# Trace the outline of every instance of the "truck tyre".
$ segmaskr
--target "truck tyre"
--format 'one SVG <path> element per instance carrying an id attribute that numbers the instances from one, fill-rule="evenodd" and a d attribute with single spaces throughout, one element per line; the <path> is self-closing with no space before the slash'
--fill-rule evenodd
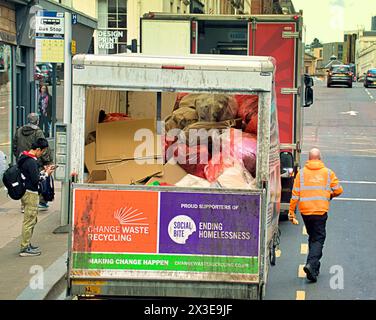
<path id="1" fill-rule="evenodd" d="M 263 283 L 261 283 L 259 287 L 259 300 L 264 300 L 265 294 L 265 284 Z"/>
<path id="2" fill-rule="evenodd" d="M 330 88 L 332 86 L 328 83 L 327 82 L 327 87 Z"/>
<path id="3" fill-rule="evenodd" d="M 270 257 L 270 262 L 273 267 L 276 263 L 276 247 L 273 243 L 270 248 L 270 253 L 269 251 Z"/>
<path id="4" fill-rule="evenodd" d="M 281 212 L 280 211 L 279 220 L 280 221 L 287 221 L 288 219 L 288 211 L 286 210 Z"/>
<path id="5" fill-rule="evenodd" d="M 349 88 L 352 88 L 353 86 L 352 82 L 351 84 L 348 85 Z"/>

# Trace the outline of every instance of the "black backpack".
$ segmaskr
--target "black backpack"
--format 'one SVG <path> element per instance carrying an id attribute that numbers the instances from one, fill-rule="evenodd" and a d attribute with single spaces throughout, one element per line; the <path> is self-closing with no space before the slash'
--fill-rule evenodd
<path id="1" fill-rule="evenodd" d="M 24 162 L 27 158 L 20 160 L 17 164 L 11 166 L 4 172 L 2 181 L 3 181 L 4 186 L 7 188 L 8 194 L 13 200 L 19 200 L 22 198 L 26 191 L 25 182 L 26 178 L 25 177 L 22 173 L 20 167 Z"/>
<path id="2" fill-rule="evenodd" d="M 40 182 L 39 187 L 39 193 L 41 194 L 45 201 L 49 202 L 54 200 L 54 194 L 55 196 L 54 187 L 54 181 L 52 176 L 48 176 L 48 177 Z"/>

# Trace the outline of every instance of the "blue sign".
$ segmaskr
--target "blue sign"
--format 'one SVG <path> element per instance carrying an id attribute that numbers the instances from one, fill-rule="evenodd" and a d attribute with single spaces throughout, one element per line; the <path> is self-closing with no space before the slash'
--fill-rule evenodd
<path id="1" fill-rule="evenodd" d="M 72 14 L 72 24 L 77 24 L 77 14 Z"/>
<path id="2" fill-rule="evenodd" d="M 51 17 L 51 18 L 55 17 L 62 18 L 64 17 L 64 13 L 59 13 L 55 11 L 48 11 L 44 10 L 41 10 L 37 11 L 37 16 L 47 17 Z"/>

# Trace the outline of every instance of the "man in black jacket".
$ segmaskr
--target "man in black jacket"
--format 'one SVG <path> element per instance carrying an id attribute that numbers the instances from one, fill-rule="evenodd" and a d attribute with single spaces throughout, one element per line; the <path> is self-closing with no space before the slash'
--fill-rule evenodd
<path id="1" fill-rule="evenodd" d="M 17 129 L 13 141 L 13 154 L 17 160 L 21 157 L 22 152 L 30 150 L 33 143 L 37 141 L 40 138 L 45 138 L 43 131 L 38 127 L 39 122 L 39 118 L 38 114 L 34 113 L 30 113 L 27 117 L 28 123 L 25 125 Z M 52 159 L 53 159 L 50 148 L 48 148 L 38 160 L 39 170 L 42 171 L 45 165 L 49 165 L 52 164 Z M 48 206 L 47 202 L 40 196 L 39 206 L 39 210 L 47 210 Z M 21 209 L 23 212 L 24 210 L 22 207 Z"/>
<path id="2" fill-rule="evenodd" d="M 24 208 L 24 217 L 22 229 L 22 236 L 21 249 L 19 255 L 23 257 L 28 256 L 36 256 L 42 254 L 38 247 L 34 247 L 30 243 L 34 228 L 37 222 L 39 196 L 38 192 L 40 180 L 45 179 L 47 176 L 52 174 L 54 170 L 52 166 L 47 166 L 43 172 L 39 170 L 37 159 L 41 157 L 48 148 L 48 141 L 43 138 L 39 138 L 36 142 L 32 143 L 31 150 L 22 153 L 18 161 L 19 166 L 22 173 L 26 178 L 25 182 L 26 192 L 21 201 Z"/>

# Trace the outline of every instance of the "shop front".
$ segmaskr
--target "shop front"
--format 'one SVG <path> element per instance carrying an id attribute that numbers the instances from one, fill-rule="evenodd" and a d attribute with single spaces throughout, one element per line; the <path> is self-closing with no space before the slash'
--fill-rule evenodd
<path id="1" fill-rule="evenodd" d="M 13 71 L 13 55 L 16 42 L 16 31 L 15 12 L 13 7 L 2 2 L 0 2 L 0 72 L 0 177 L 7 166 L 11 161 L 12 148 L 13 122 L 12 112 L 13 108 L 12 96 L 13 88 Z"/>

